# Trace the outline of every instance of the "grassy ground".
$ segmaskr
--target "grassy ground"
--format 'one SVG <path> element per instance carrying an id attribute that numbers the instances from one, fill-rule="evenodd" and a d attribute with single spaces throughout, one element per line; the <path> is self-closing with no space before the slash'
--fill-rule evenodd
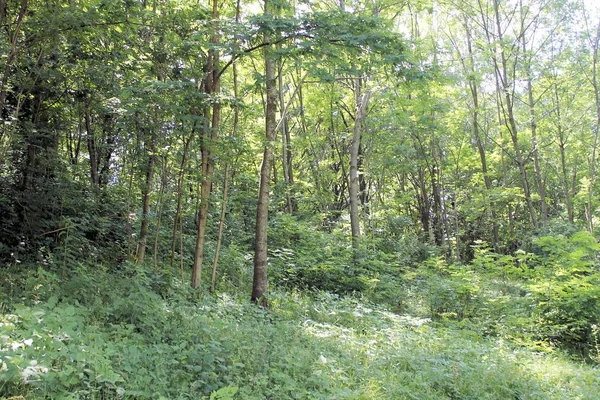
<path id="1" fill-rule="evenodd" d="M 352 297 L 342 298 L 331 294 L 272 291 L 269 310 L 263 310 L 248 304 L 246 295 L 197 296 L 185 286 L 148 271 L 129 266 L 116 274 L 85 268 L 67 277 L 42 271 L 5 276 L 0 319 L 0 398 L 22 395 L 29 399 L 371 399 L 597 399 L 600 392 L 600 372 L 597 367 L 574 361 L 555 351 L 536 351 L 508 340 L 505 335 L 482 335 L 481 330 L 469 323 L 434 322 L 414 315 L 402 315 Z"/>

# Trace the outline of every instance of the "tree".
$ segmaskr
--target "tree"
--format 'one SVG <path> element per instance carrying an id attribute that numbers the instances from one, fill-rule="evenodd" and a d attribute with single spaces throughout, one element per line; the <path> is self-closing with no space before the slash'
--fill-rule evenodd
<path id="1" fill-rule="evenodd" d="M 359 196 L 359 152 L 361 145 L 361 138 L 369 100 L 371 96 L 371 92 L 365 88 L 366 77 L 358 77 L 354 79 L 354 100 L 355 106 L 353 131 L 350 158 L 349 195 L 352 245 L 355 250 L 358 248 L 360 235 Z"/>
<path id="2" fill-rule="evenodd" d="M 267 298 L 268 278 L 267 273 L 268 257 L 267 250 L 268 236 L 267 232 L 272 158 L 273 158 L 272 147 L 276 137 L 277 88 L 276 84 L 275 65 L 271 41 L 272 35 L 268 32 L 264 32 L 264 54 L 266 95 L 265 108 L 265 139 L 260 174 L 260 180 L 257 204 L 255 239 L 253 286 L 251 297 L 251 301 L 262 306 L 267 306 Z M 264 16 L 269 17 L 273 15 L 272 6 L 269 0 L 264 1 Z"/>
<path id="3" fill-rule="evenodd" d="M 213 97 L 212 113 L 207 105 L 204 111 L 205 122 L 202 129 L 202 179 L 200 201 L 200 209 L 198 213 L 198 227 L 191 284 L 193 288 L 198 288 L 200 284 L 204 254 L 204 247 L 208 214 L 210 203 L 210 196 L 212 189 L 212 178 L 214 170 L 213 147 L 218 137 L 221 119 L 220 101 L 215 97 L 219 94 L 220 86 L 219 53 L 217 47 L 220 41 L 218 24 L 219 14 L 219 5 L 218 0 L 212 0 L 212 24 L 213 34 L 210 41 L 211 45 L 207 60 L 207 71 L 203 86 L 206 96 Z"/>

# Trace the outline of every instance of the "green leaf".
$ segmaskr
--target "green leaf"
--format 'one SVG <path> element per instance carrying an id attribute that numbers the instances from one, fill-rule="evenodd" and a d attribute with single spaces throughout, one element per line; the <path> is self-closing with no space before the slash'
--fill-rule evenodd
<path id="1" fill-rule="evenodd" d="M 239 389 L 235 386 L 228 386 L 220 389 L 210 394 L 210 400 L 232 400 Z"/>

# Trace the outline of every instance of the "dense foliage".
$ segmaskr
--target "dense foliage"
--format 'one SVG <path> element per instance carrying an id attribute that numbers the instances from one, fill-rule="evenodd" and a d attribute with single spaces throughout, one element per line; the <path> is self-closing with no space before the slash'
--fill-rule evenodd
<path id="1" fill-rule="evenodd" d="M 168 284 L 164 276 L 128 263 L 115 274 L 80 267 L 65 277 L 39 269 L 26 274 L 11 273 L 4 283 L 11 300 L 22 302 L 11 310 L 4 309 L 0 328 L 2 365 L 1 391 L 5 396 L 24 395 L 26 399 L 103 398 L 155 398 L 258 399 L 274 397 L 284 399 L 369 399 L 380 398 L 399 399 L 486 398 L 593 399 L 597 393 L 598 369 L 572 361 L 547 347 L 534 347 L 533 336 L 537 335 L 524 297 L 506 283 L 504 293 L 491 293 L 491 285 L 474 290 L 475 273 L 469 281 L 453 273 L 453 280 L 426 280 L 437 287 L 405 286 L 402 292 L 406 311 L 423 312 L 422 317 L 393 313 L 363 297 L 344 297 L 320 291 L 307 295 L 295 291 L 273 292 L 269 311 L 252 306 L 245 297 L 223 295 L 198 299 L 196 293 L 181 283 Z M 438 322 L 456 312 L 470 315 L 469 323 Z M 475 298 L 469 311 L 451 297 L 465 298 L 467 291 Z M 20 293 L 10 292 L 10 284 L 19 285 Z M 434 319 L 427 317 L 431 308 Z"/>
<path id="2" fill-rule="evenodd" d="M 600 51 L 599 9 L 588 2 L 576 0 L 447 0 L 207 1 L 0 0 L 0 399 L 45 398 L 231 398 L 372 399 L 505 398 L 595 399 L 600 383 L 600 264 L 598 256 L 600 92 L 597 75 Z"/>

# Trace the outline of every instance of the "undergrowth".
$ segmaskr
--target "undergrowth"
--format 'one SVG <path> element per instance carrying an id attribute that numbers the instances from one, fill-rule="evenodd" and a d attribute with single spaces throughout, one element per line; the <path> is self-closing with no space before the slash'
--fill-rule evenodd
<path id="1" fill-rule="evenodd" d="M 571 360 L 560 352 L 520 345 L 509 336 L 522 339 L 528 336 L 499 327 L 500 316 L 492 322 L 473 318 L 486 307 L 502 312 L 510 284 L 493 296 L 485 293 L 489 285 L 478 285 L 473 274 L 441 271 L 453 279 L 423 280 L 424 273 L 415 272 L 412 289 L 405 288 L 411 310 L 423 314 L 402 314 L 374 304 L 363 296 L 344 296 L 320 291 L 272 290 L 268 311 L 252 306 L 245 295 L 200 296 L 169 275 L 124 262 L 117 271 L 81 266 L 68 273 L 52 272 L 42 269 L 6 273 L 2 283 L 0 327 L 0 397 L 22 396 L 29 399 L 427 399 L 597 399 L 600 375 L 596 367 Z M 449 308 L 450 301 L 459 301 L 460 308 Z M 505 319 L 519 319 L 519 312 Z M 511 320 L 506 326 L 522 326 Z M 476 298 L 487 296 L 492 302 Z"/>

